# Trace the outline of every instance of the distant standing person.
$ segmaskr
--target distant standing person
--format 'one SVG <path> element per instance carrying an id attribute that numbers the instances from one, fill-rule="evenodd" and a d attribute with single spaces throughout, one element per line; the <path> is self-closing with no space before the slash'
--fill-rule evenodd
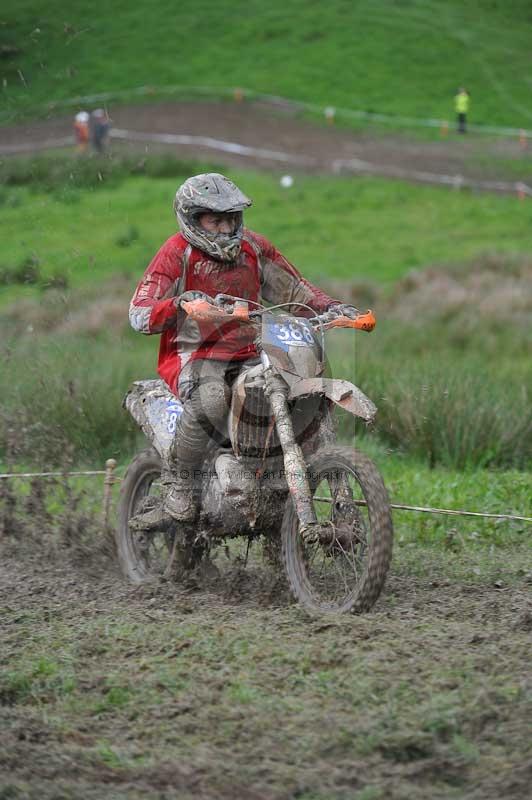
<path id="1" fill-rule="evenodd" d="M 97 153 L 103 153 L 106 146 L 109 133 L 110 122 L 107 113 L 102 109 L 98 109 L 92 112 L 90 121 L 91 135 L 91 142 L 94 149 Z"/>
<path id="2" fill-rule="evenodd" d="M 85 152 L 87 148 L 89 137 L 89 114 L 85 111 L 81 111 L 75 115 L 74 130 L 77 146 L 77 151 L 81 153 Z"/>
<path id="3" fill-rule="evenodd" d="M 467 130 L 467 115 L 469 110 L 470 98 L 469 93 L 465 88 L 460 87 L 455 97 L 455 109 L 457 116 L 457 132 L 466 134 Z"/>

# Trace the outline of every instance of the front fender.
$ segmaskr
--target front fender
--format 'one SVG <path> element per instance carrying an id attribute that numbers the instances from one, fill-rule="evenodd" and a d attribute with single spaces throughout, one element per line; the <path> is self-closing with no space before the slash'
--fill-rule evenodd
<path id="1" fill-rule="evenodd" d="M 289 399 L 294 399 L 303 395 L 318 394 L 324 395 L 342 408 L 355 416 L 360 417 L 370 423 L 375 417 L 377 409 L 373 403 L 358 387 L 346 380 L 326 378 L 308 378 L 291 382 L 290 387 Z"/>

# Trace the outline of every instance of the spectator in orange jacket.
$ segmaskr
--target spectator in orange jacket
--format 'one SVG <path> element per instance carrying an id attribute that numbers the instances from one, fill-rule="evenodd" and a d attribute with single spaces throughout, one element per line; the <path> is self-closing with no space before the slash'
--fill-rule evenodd
<path id="1" fill-rule="evenodd" d="M 74 130 L 77 146 L 76 150 L 80 153 L 84 153 L 86 151 L 89 139 L 89 115 L 86 111 L 81 111 L 76 114 L 74 122 Z"/>

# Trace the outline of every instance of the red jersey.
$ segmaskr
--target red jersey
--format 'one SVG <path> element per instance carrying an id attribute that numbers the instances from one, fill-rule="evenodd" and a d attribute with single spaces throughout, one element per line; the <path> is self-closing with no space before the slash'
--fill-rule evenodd
<path id="1" fill-rule="evenodd" d="M 151 261 L 132 298 L 129 315 L 131 325 L 136 331 L 146 334 L 161 334 L 158 367 L 158 372 L 173 392 L 181 369 L 189 360 L 207 358 L 228 361 L 243 361 L 256 356 L 253 328 L 237 322 L 218 324 L 193 321 L 175 307 L 174 296 L 190 290 L 200 291 L 212 297 L 219 293 L 231 295 L 260 303 L 266 301 L 274 304 L 292 302 L 306 304 L 320 314 L 336 301 L 304 279 L 293 265 L 264 237 L 245 228 L 241 250 L 235 262 L 216 261 L 204 252 L 190 245 L 180 232 L 169 238 Z M 290 310 L 302 316 L 309 315 L 308 309 L 295 307 Z"/>

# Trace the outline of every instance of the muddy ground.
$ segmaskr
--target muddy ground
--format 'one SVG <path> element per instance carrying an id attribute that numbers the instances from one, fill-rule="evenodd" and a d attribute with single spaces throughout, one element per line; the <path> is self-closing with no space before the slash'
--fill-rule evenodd
<path id="1" fill-rule="evenodd" d="M 528 797 L 532 775 L 532 755 L 526 733 L 530 707 L 530 573 L 524 569 L 525 551 L 443 552 L 411 545 L 397 548 L 386 591 L 371 614 L 355 617 L 312 619 L 288 599 L 283 582 L 259 562 L 252 568 L 231 563 L 223 577 L 213 583 L 200 576 L 181 587 L 165 581 L 137 589 L 124 583 L 107 555 L 54 546 L 48 538 L 22 544 L 13 536 L 3 538 L 0 568 L 0 798 L 240 798 L 244 800 L 420 798 L 516 799 Z"/>
<path id="2" fill-rule="evenodd" d="M 302 118 L 290 107 L 248 102 L 211 102 L 152 103 L 109 108 L 113 127 L 140 133 L 181 134 L 212 137 L 250 147 L 281 151 L 297 158 L 306 157 L 310 161 L 302 164 L 283 164 L 264 156 L 228 154 L 194 144 L 172 145 L 112 142 L 113 150 L 133 149 L 144 152 L 170 152 L 184 159 L 201 158 L 225 165 L 264 168 L 287 171 L 332 172 L 336 159 L 357 159 L 374 165 L 376 174 L 383 168 L 414 170 L 453 176 L 459 174 L 471 179 L 527 180 L 532 177 L 532 148 L 523 151 L 517 139 L 489 139 L 477 136 L 443 138 L 438 141 L 431 141 L 366 129 L 352 130 Z M 49 141 L 72 134 L 72 114 L 0 127 L 0 154 L 9 152 L 9 147 L 25 145 L 41 148 Z M 521 166 L 518 175 L 511 163 L 517 158 Z"/>

